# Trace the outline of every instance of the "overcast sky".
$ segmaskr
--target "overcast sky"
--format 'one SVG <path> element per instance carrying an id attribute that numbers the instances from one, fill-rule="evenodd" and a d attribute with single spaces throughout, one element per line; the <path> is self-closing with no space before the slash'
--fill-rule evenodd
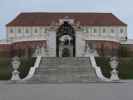
<path id="1" fill-rule="evenodd" d="M 114 14 L 127 24 L 128 24 L 128 36 L 129 38 L 133 38 L 133 21 L 132 23 L 133 15 L 133 1 L 131 0 L 0 0 L 0 39 L 6 37 L 5 26 L 8 22 L 12 20 L 17 15 L 21 12 L 55 12 L 53 11 L 60 12 L 80 12 L 110 12 Z"/>

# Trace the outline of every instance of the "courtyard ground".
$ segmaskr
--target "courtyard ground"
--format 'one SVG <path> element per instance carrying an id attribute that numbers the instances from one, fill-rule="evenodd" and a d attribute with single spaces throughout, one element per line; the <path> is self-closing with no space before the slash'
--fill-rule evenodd
<path id="1" fill-rule="evenodd" d="M 133 100 L 133 81 L 125 81 L 121 83 L 98 83 L 80 84 L 15 84 L 8 82 L 2 82 L 1 80 L 0 85 L 0 100 Z"/>

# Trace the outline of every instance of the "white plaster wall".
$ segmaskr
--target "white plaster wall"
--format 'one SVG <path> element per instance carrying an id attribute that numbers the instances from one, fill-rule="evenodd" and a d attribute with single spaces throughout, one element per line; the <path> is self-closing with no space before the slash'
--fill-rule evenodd
<path id="1" fill-rule="evenodd" d="M 49 53 L 49 57 L 56 57 L 56 32 L 54 31 L 49 31 L 48 34 L 48 47 Z"/>
<path id="2" fill-rule="evenodd" d="M 85 26 L 84 28 L 83 26 L 81 32 L 85 34 L 85 37 L 89 40 L 94 40 L 92 39 L 97 40 L 102 40 L 117 41 L 118 42 L 119 40 L 119 42 L 124 39 L 125 39 L 126 36 L 127 38 L 127 27 L 123 26 L 99 26 L 101 27 L 95 26 Z M 123 29 L 123 33 L 120 32 L 120 29 Z M 113 31 L 115 32 L 111 32 L 111 29 L 115 30 Z M 104 29 L 107 31 L 103 32 L 103 30 Z M 94 29 L 96 29 L 96 32 L 94 32 Z"/>
<path id="3" fill-rule="evenodd" d="M 85 42 L 85 40 L 83 38 L 83 34 L 85 33 L 80 32 L 76 32 L 76 57 L 82 57 L 84 52 Z"/>

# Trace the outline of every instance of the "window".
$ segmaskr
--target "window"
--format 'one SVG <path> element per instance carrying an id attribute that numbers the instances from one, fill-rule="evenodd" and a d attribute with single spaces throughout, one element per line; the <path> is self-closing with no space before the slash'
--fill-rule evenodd
<path id="1" fill-rule="evenodd" d="M 33 31 L 36 33 L 39 31 L 36 29 Z"/>
<path id="2" fill-rule="evenodd" d="M 107 32 L 106 31 L 105 27 L 104 29 L 103 27 L 103 33 Z"/>
<path id="3" fill-rule="evenodd" d="M 10 32 L 13 33 L 13 29 L 11 27 Z"/>
<path id="4" fill-rule="evenodd" d="M 21 33 L 21 29 L 19 27 L 18 32 L 19 33 Z"/>
<path id="5" fill-rule="evenodd" d="M 88 32 L 91 32 L 91 30 L 92 29 L 88 28 Z"/>
<path id="6" fill-rule="evenodd" d="M 89 31 L 89 29 L 87 27 L 86 30 L 87 34 Z"/>
<path id="7" fill-rule="evenodd" d="M 98 32 L 97 31 L 94 27 L 94 33 Z"/>
<path id="8" fill-rule="evenodd" d="M 44 33 L 47 33 L 47 28 L 45 28 L 44 31 Z"/>
<path id="9" fill-rule="evenodd" d="M 84 27 L 83 30 L 83 32 L 86 32 L 86 27 Z"/>
<path id="10" fill-rule="evenodd" d="M 120 33 L 123 33 L 123 29 L 120 29 Z"/>
<path id="11" fill-rule="evenodd" d="M 27 33 L 29 33 L 29 30 L 27 29 L 24 31 Z"/>
<path id="12" fill-rule="evenodd" d="M 111 33 L 114 33 L 114 29 L 111 29 Z"/>

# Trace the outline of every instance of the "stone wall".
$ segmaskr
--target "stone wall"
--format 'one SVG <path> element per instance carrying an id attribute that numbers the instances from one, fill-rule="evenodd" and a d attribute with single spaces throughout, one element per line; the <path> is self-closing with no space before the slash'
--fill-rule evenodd
<path id="1" fill-rule="evenodd" d="M 98 52 L 99 55 L 102 56 L 119 56 L 120 46 L 120 44 L 116 42 L 106 41 L 94 41 L 95 45 L 96 43 L 96 48 Z"/>
<path id="2" fill-rule="evenodd" d="M 11 44 L 0 44 L 0 56 L 2 57 L 6 56 L 11 57 L 16 55 L 21 56 L 27 57 L 32 56 L 32 55 L 35 51 L 36 47 L 39 46 L 39 47 L 44 46 L 46 48 L 50 48 L 48 49 L 49 51 L 50 57 L 55 57 L 56 55 L 56 42 L 53 42 L 56 40 L 54 40 L 50 42 L 48 42 L 52 39 L 49 39 L 49 41 L 44 40 L 40 41 L 28 41 L 18 42 Z M 124 46 L 125 49 L 126 47 L 126 51 L 124 51 L 124 54 L 128 53 L 129 55 L 127 56 L 133 56 L 133 45 L 131 44 L 126 44 L 120 45 L 120 43 L 116 42 L 109 41 L 93 40 L 86 40 L 86 42 L 91 44 L 95 46 L 94 47 L 97 51 L 100 56 L 111 56 L 118 55 L 118 57 L 120 53 L 120 56 Z M 85 50 L 85 41 L 78 41 L 82 39 L 80 37 L 79 40 L 77 40 L 78 38 L 76 40 L 76 57 L 82 57 Z M 50 46 L 48 45 L 53 44 Z"/>
<path id="3" fill-rule="evenodd" d="M 46 40 L 42 40 L 44 41 L 26 41 L 20 42 L 9 44 L 0 44 L 0 57 L 5 57 L 3 56 L 11 57 L 15 56 L 26 57 L 27 58 L 32 56 L 35 50 L 38 46 L 40 47 L 44 46 L 42 47 L 47 48 L 47 44 Z"/>

